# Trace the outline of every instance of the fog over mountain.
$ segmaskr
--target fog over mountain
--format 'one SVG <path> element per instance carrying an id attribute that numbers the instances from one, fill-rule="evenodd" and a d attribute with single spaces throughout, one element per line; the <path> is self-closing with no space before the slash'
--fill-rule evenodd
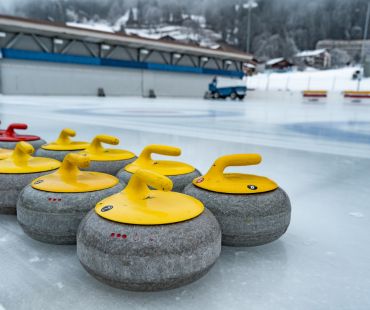
<path id="1" fill-rule="evenodd" d="M 247 0 L 190 0 L 184 1 L 172 0 L 6 0 L 0 0 L 0 13 L 32 18 L 58 21 L 63 22 L 77 22 L 84 23 L 101 21 L 113 25 L 122 20 L 122 32 L 127 26 L 151 29 L 164 25 L 183 25 L 195 33 L 207 28 L 220 35 L 220 40 L 245 51 L 247 32 L 247 9 L 242 7 Z M 299 50 L 314 49 L 317 41 L 323 39 L 361 39 L 363 34 L 368 0 L 313 0 L 309 1 L 295 0 L 256 0 L 258 7 L 252 10 L 251 26 L 251 52 L 261 58 L 267 58 L 284 56 L 289 58 Z"/>

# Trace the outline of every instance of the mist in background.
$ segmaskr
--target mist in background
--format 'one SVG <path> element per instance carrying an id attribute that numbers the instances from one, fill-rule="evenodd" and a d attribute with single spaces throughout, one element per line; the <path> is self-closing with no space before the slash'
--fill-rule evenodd
<path id="1" fill-rule="evenodd" d="M 154 28 L 160 25 L 185 25 L 194 31 L 201 31 L 206 28 L 220 34 L 221 41 L 245 51 L 246 45 L 247 11 L 242 5 L 248 1 L 234 0 L 190 0 L 184 1 L 172 0 L 26 0 L 0 0 L 0 13 L 30 18 L 64 22 L 78 22 L 82 23 L 103 21 L 109 24 L 114 24 L 125 15 L 128 22 L 123 23 L 121 31 L 124 32 L 126 26 L 137 27 Z M 324 39 L 344 39 L 349 40 L 362 39 L 363 35 L 367 5 L 368 0 L 313 0 L 309 1 L 295 0 L 257 0 L 258 7 L 252 10 L 251 25 L 251 52 L 260 59 L 266 59 L 276 57 L 282 57 L 291 58 L 298 50 L 314 49 L 318 41 Z"/>

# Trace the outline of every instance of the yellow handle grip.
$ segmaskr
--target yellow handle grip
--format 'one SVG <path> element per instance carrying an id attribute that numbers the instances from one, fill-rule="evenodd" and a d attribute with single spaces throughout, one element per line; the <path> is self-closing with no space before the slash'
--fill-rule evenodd
<path id="1" fill-rule="evenodd" d="M 16 144 L 15 151 L 25 154 L 30 155 L 34 153 L 34 147 L 30 144 L 26 142 L 22 141 Z"/>
<path id="2" fill-rule="evenodd" d="M 63 163 L 68 163 L 68 165 L 73 166 L 80 168 L 87 168 L 90 164 L 90 160 L 88 156 L 84 156 L 76 153 L 70 153 L 65 156 Z"/>
<path id="3" fill-rule="evenodd" d="M 22 141 L 17 143 L 15 148 L 12 154 L 12 160 L 18 164 L 25 164 L 31 156 L 30 155 L 34 153 L 34 147 L 30 144 L 26 142 Z"/>
<path id="4" fill-rule="evenodd" d="M 173 187 L 173 184 L 171 180 L 167 177 L 155 172 L 148 170 L 143 169 L 139 169 L 135 174 L 139 179 L 147 185 L 154 188 L 158 190 L 167 191 L 171 191 Z"/>
<path id="5" fill-rule="evenodd" d="M 102 143 L 104 143 L 112 145 L 118 145 L 120 141 L 117 137 L 112 136 L 108 135 L 97 135 L 93 140 L 90 145 L 87 149 L 88 152 L 93 153 L 95 154 L 104 152 L 104 148 L 102 145 Z"/>
<path id="6" fill-rule="evenodd" d="M 151 160 L 151 154 L 155 153 L 156 154 L 171 156 L 177 156 L 181 155 L 181 149 L 177 147 L 162 145 L 157 144 L 153 144 L 145 147 L 139 157 L 139 159 L 150 160 Z"/>
<path id="7" fill-rule="evenodd" d="M 86 168 L 90 165 L 90 160 L 88 156 L 84 156 L 76 153 L 70 153 L 65 156 L 65 157 L 59 170 L 58 171 L 62 178 L 65 182 L 70 183 L 74 182 L 77 178 L 78 173 L 80 172 L 79 168 Z"/>
<path id="8" fill-rule="evenodd" d="M 216 177 L 223 174 L 224 171 L 226 167 L 233 166 L 244 166 L 255 165 L 259 164 L 262 160 L 262 157 L 258 154 L 231 154 L 233 155 L 229 155 L 223 156 L 217 159 L 209 170 L 207 174 L 205 174 L 209 177 Z"/>
<path id="9" fill-rule="evenodd" d="M 262 157 L 258 154 L 234 154 L 230 155 L 222 156 L 215 161 L 214 165 L 219 166 L 223 171 L 226 167 L 233 166 L 242 166 L 255 165 L 259 164 L 262 160 Z"/>
<path id="10" fill-rule="evenodd" d="M 138 169 L 133 175 L 124 191 L 128 195 L 133 199 L 143 199 L 149 196 L 150 192 L 148 186 L 152 187 L 159 190 L 165 191 L 169 191 L 173 189 L 173 184 L 171 180 L 167 177 L 155 172 L 148 170 L 142 169 Z"/>
<path id="11" fill-rule="evenodd" d="M 71 142 L 70 137 L 75 137 L 76 133 L 73 129 L 68 128 L 64 128 L 60 133 L 60 134 L 57 140 L 56 139 L 56 144 L 67 144 Z"/>
<path id="12" fill-rule="evenodd" d="M 108 135 L 99 135 L 95 137 L 93 141 L 95 140 L 101 143 L 104 143 L 112 145 L 118 145 L 120 141 L 117 137 L 112 136 Z"/>

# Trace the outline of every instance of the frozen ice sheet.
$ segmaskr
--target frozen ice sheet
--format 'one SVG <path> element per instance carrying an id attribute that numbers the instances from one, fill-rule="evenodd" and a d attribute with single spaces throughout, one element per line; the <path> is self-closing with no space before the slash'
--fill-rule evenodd
<path id="1" fill-rule="evenodd" d="M 217 102 L 185 99 L 97 98 L 59 97 L 0 97 L 0 118 L 5 126 L 10 122 L 28 122 L 32 133 L 39 134 L 47 140 L 54 139 L 61 128 L 70 127 L 77 130 L 79 139 L 89 139 L 97 133 L 111 133 L 121 138 L 121 146 L 138 153 L 147 143 L 159 143 L 183 147 L 181 159 L 195 165 L 204 173 L 217 156 L 230 153 L 257 152 L 263 154 L 263 163 L 257 167 L 234 169 L 266 175 L 275 180 L 289 193 L 292 204 L 292 221 L 288 231 L 281 239 L 268 245 L 251 248 L 236 248 L 224 247 L 220 259 L 206 276 L 193 284 L 174 290 L 156 293 L 135 293 L 114 289 L 98 282 L 83 270 L 76 257 L 74 246 L 55 246 L 40 243 L 27 237 L 18 225 L 14 216 L 0 215 L 0 309 L 227 309 L 370 309 L 370 303 L 370 197 L 370 152 L 369 142 L 370 104 L 344 102 L 335 94 L 323 103 L 302 102 L 299 94 L 273 94 L 251 93 L 245 102 Z"/>

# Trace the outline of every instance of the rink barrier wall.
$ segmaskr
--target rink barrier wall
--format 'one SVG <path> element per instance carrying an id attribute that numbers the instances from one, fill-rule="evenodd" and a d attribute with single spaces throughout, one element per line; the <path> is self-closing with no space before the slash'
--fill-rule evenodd
<path id="1" fill-rule="evenodd" d="M 198 68 L 187 66 L 181 66 L 146 62 L 119 60 L 109 59 L 105 58 L 62 54 L 54 53 L 47 53 L 14 49 L 1 48 L 2 58 L 9 59 L 13 59 L 50 62 L 96 66 L 116 67 L 137 69 L 183 73 L 204 74 L 209 75 L 233 77 L 241 78 L 244 76 L 243 72 L 203 68 Z"/>

